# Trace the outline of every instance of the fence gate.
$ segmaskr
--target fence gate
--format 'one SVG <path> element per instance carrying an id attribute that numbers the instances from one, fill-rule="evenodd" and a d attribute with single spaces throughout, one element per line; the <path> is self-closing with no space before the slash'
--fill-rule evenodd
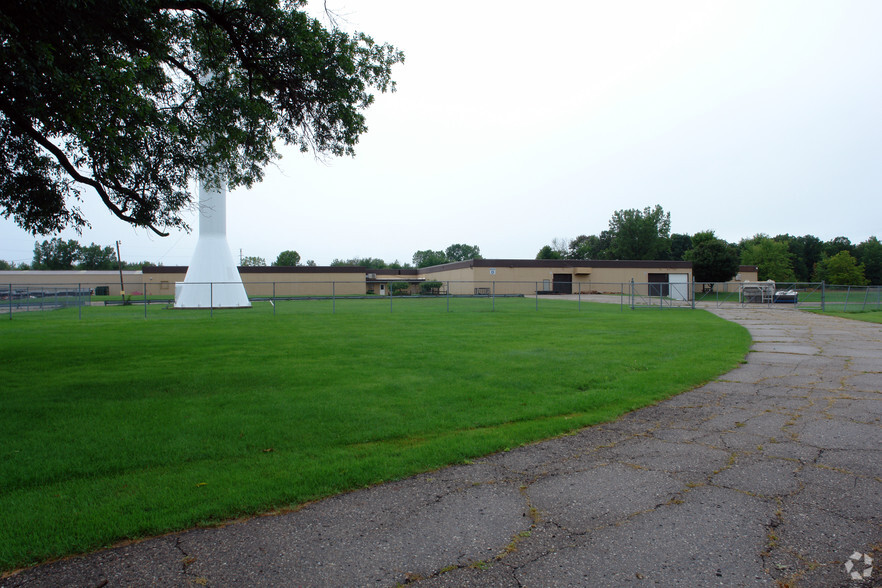
<path id="1" fill-rule="evenodd" d="M 670 287 L 669 286 L 668 274 L 652 273 L 648 273 L 648 297 L 665 297 L 669 296 Z"/>
<path id="2" fill-rule="evenodd" d="M 669 295 L 673 300 L 686 301 L 690 299 L 689 290 L 689 275 L 684 273 L 685 274 L 669 274 Z"/>

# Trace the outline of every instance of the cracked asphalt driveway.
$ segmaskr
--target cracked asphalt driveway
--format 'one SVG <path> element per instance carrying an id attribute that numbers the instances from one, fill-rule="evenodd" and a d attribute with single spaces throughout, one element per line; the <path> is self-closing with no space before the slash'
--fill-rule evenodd
<path id="1" fill-rule="evenodd" d="M 882 556 L 882 326 L 794 311 L 762 308 L 712 311 L 747 327 L 755 340 L 747 362 L 718 380 L 608 424 L 412 478 L 326 499 L 286 515 L 260 517 L 220 528 L 192 530 L 25 570 L 2 581 L 2 586 L 351 586 L 411 584 L 422 587 L 451 586 L 882 586 L 882 569 L 871 570 L 867 579 L 855 580 L 849 574 L 869 570 L 868 558 Z"/>

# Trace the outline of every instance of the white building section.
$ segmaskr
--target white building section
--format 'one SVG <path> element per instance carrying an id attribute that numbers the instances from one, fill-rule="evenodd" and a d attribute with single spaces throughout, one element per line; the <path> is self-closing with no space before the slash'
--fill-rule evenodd
<path id="1" fill-rule="evenodd" d="M 226 238 L 226 187 L 222 184 L 218 190 L 208 190 L 200 181 L 199 188 L 199 235 L 196 248 L 183 283 L 175 283 L 175 308 L 230 308 L 251 306 Z"/>
<path id="2" fill-rule="evenodd" d="M 689 294 L 689 274 L 669 273 L 668 278 L 670 288 L 669 295 L 671 299 L 683 301 L 690 300 L 691 298 Z"/>

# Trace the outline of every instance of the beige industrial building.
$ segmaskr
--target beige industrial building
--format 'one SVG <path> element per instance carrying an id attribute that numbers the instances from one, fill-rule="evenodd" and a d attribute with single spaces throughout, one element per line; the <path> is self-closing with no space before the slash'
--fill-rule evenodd
<path id="1" fill-rule="evenodd" d="M 366 267 L 316 267 L 308 266 L 286 267 L 262 266 L 260 267 L 239 267 L 238 271 L 249 298 L 279 298 L 321 296 L 352 296 L 365 294 Z M 153 266 L 143 268 L 143 281 L 151 294 L 169 293 L 173 297 L 175 283 L 183 282 L 188 268 L 184 266 Z"/>
<path id="2" fill-rule="evenodd" d="M 81 290 L 94 293 L 96 288 L 107 288 L 106 294 L 120 295 L 123 285 L 130 293 L 133 289 L 141 291 L 142 271 L 123 270 L 120 274 L 119 270 L 12 270 L 10 271 L 0 271 L 0 291 L 5 293 L 8 289 L 15 290 L 52 292 L 60 290 L 73 291 Z"/>
<path id="3" fill-rule="evenodd" d="M 460 295 L 490 294 L 495 295 L 576 294 L 616 294 L 633 292 L 638 295 L 669 296 L 682 299 L 692 299 L 692 263 L 684 261 L 648 261 L 578 260 L 485 260 L 481 259 L 450 263 L 418 269 L 380 270 L 368 275 L 368 285 L 375 293 L 384 294 L 385 289 L 396 282 L 408 282 L 412 293 L 428 290 Z M 756 266 L 741 266 L 733 282 L 756 281 L 758 270 Z M 695 288 L 704 288 L 704 284 L 695 284 Z"/>
<path id="4" fill-rule="evenodd" d="M 240 267 L 239 273 L 250 298 L 386 295 L 391 292 L 463 295 L 504 295 L 629 293 L 633 281 L 635 294 L 668 296 L 683 299 L 692 298 L 692 263 L 680 261 L 541 260 L 478 259 L 417 269 L 371 269 L 360 267 Z M 83 289 L 95 294 L 126 295 L 174 296 L 175 283 L 183 282 L 187 270 L 186 266 L 149 266 L 139 271 L 78 271 L 0 271 L 0 292 L 24 290 Z M 757 282 L 757 267 L 743 266 L 733 282 Z"/>
<path id="5" fill-rule="evenodd" d="M 674 261 L 612 261 L 590 260 L 471 260 L 420 269 L 420 275 L 426 279 L 450 283 L 451 294 L 457 295 L 474 294 L 475 288 L 480 288 L 479 292 L 503 295 L 519 294 L 530 295 L 537 293 L 559 294 L 592 293 L 619 293 L 629 288 L 632 280 L 637 284 L 678 282 L 689 283 L 692 278 L 692 262 Z"/>

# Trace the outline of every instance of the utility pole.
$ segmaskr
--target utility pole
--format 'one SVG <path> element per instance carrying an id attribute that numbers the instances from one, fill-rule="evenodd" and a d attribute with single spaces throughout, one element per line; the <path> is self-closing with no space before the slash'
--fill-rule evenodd
<path id="1" fill-rule="evenodd" d="M 120 251 L 120 241 L 117 239 L 116 244 L 120 281 L 121 291 L 121 295 L 123 303 L 125 303 L 125 290 L 124 286 L 122 269 Z"/>

